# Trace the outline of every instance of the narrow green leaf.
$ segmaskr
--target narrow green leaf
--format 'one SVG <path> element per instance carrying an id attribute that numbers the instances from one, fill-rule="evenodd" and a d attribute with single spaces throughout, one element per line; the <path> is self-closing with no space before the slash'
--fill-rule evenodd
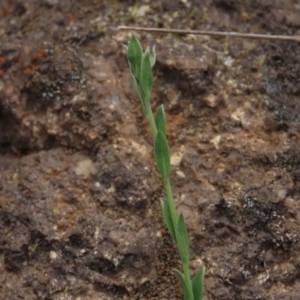
<path id="1" fill-rule="evenodd" d="M 178 270 L 176 269 L 174 269 L 174 271 L 179 279 L 179 280 L 181 284 L 182 289 L 184 296 L 184 300 L 192 300 L 190 299 L 189 299 L 188 290 L 184 275 Z"/>
<path id="2" fill-rule="evenodd" d="M 158 109 L 155 116 L 155 120 L 156 126 L 158 131 L 161 131 L 166 137 L 166 118 L 163 105 L 161 105 Z"/>
<path id="3" fill-rule="evenodd" d="M 163 178 L 163 180 L 167 180 L 169 176 L 170 170 L 170 156 L 169 149 L 166 138 L 162 132 L 158 130 L 157 136 L 156 134 L 155 141 L 154 150 L 156 162 L 159 170 Z"/>
<path id="4" fill-rule="evenodd" d="M 150 60 L 151 66 L 153 69 L 154 64 L 155 66 L 156 58 L 155 44 L 152 49 L 152 53 L 150 55 Z"/>
<path id="5" fill-rule="evenodd" d="M 177 244 L 180 254 L 181 259 L 183 264 L 189 262 L 189 246 L 187 229 L 186 227 L 182 213 L 181 213 L 178 218 L 176 229 L 176 238 Z"/>
<path id="6" fill-rule="evenodd" d="M 142 47 L 139 41 L 136 37 L 135 35 L 132 35 L 127 51 L 127 57 L 131 70 L 131 71 L 133 74 L 137 79 L 137 81 L 140 77 L 140 75 L 142 60 L 143 52 Z"/>
<path id="7" fill-rule="evenodd" d="M 162 210 L 163 212 L 164 220 L 169 231 L 174 241 L 175 243 L 176 241 L 175 231 L 171 215 L 171 213 L 169 205 L 169 201 L 165 199 L 161 199 Z"/>
<path id="8" fill-rule="evenodd" d="M 149 50 L 148 48 L 148 52 L 146 48 L 145 52 L 142 57 L 141 67 L 140 80 L 140 85 L 143 93 L 144 101 L 149 101 L 152 88 L 153 78 L 152 69 L 150 59 L 150 55 Z"/>
<path id="9" fill-rule="evenodd" d="M 204 289 L 204 283 L 205 267 L 204 267 L 199 271 L 198 272 L 193 279 L 192 284 L 193 290 L 194 300 L 202 300 Z"/>

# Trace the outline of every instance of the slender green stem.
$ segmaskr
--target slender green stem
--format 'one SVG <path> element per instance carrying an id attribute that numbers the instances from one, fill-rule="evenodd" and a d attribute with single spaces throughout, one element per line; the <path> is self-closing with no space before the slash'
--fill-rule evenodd
<path id="1" fill-rule="evenodd" d="M 164 185 L 167 195 L 167 197 L 169 204 L 173 224 L 176 225 L 177 223 L 178 218 L 178 214 L 176 210 L 175 203 L 170 182 L 170 181 L 169 177 L 168 179 L 164 181 Z M 183 269 L 185 278 L 187 285 L 189 297 L 189 300 L 193 300 L 194 298 L 192 286 L 191 276 L 189 268 L 189 262 L 185 263 L 183 263 Z M 152 132 L 154 139 L 157 133 L 157 129 L 152 111 L 150 106 L 146 109 L 148 110 L 148 114 L 147 118 L 149 122 Z M 175 235 L 177 231 L 178 230 L 175 230 Z"/>
<path id="2" fill-rule="evenodd" d="M 167 198 L 169 202 L 169 205 L 171 213 L 173 224 L 177 224 L 178 214 L 176 210 L 175 203 L 173 196 L 172 190 L 169 178 L 168 179 L 164 181 L 164 184 L 167 195 Z M 182 261 L 184 274 L 187 285 L 189 296 L 189 300 L 193 300 L 194 298 L 192 287 L 191 275 L 190 273 L 189 266 L 189 262 L 185 263 L 183 262 Z M 178 230 L 175 230 L 175 235 L 177 231 Z"/>
<path id="3" fill-rule="evenodd" d="M 162 199 L 162 208 L 166 224 L 176 244 L 179 251 L 182 263 L 183 273 L 177 269 L 175 271 L 182 285 L 185 300 L 203 299 L 196 295 L 194 298 L 193 283 L 191 277 L 189 266 L 189 245 L 186 225 L 182 214 L 178 214 L 176 208 L 169 177 L 170 171 L 170 153 L 168 144 L 166 138 L 166 118 L 163 106 L 160 106 L 156 112 L 155 116 L 153 115 L 150 103 L 150 95 L 152 87 L 153 74 L 152 73 L 152 68 L 155 62 L 155 47 L 151 54 L 149 48 L 143 52 L 142 47 L 136 37 L 133 36 L 128 47 L 128 59 L 133 77 L 136 89 L 142 105 L 144 116 L 148 120 L 154 140 L 154 153 L 158 168 L 163 178 L 164 185 L 167 196 L 167 199 Z M 201 273 L 197 273 L 200 274 L 196 279 L 196 283 L 203 284 L 200 277 Z"/>

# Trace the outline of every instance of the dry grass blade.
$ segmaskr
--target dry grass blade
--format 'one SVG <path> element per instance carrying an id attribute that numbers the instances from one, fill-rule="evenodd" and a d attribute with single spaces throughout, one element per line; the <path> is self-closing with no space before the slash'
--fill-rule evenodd
<path id="1" fill-rule="evenodd" d="M 157 33 L 169 33 L 185 35 L 189 34 L 198 35 L 214 36 L 223 37 L 232 37 L 253 39 L 276 40 L 294 42 L 300 43 L 300 36 L 295 36 L 273 35 L 257 34 L 251 33 L 247 33 L 227 32 L 211 31 L 193 30 L 171 29 L 154 28 L 136 27 L 123 26 L 119 26 L 117 30 L 130 31 L 135 31 Z"/>

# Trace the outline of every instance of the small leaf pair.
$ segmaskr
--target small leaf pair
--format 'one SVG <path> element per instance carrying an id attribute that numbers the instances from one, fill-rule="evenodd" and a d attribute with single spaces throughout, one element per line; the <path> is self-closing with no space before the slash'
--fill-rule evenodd
<path id="1" fill-rule="evenodd" d="M 174 240 L 178 247 L 182 263 L 184 264 L 188 264 L 189 262 L 189 245 L 187 229 L 184 220 L 182 213 L 178 216 L 177 214 L 176 220 L 173 220 L 171 213 L 171 209 L 169 205 L 169 201 L 164 199 L 161 200 L 163 214 L 166 225 L 173 239 Z M 174 225 L 174 221 L 176 222 Z"/>
<path id="2" fill-rule="evenodd" d="M 131 39 L 127 48 L 127 55 L 128 61 L 136 77 L 140 77 L 143 54 L 143 50 L 141 45 L 139 41 L 134 34 Z M 156 61 L 156 57 L 155 46 L 154 46 L 151 54 L 149 48 L 145 50 L 144 54 L 149 56 L 150 60 L 150 64 L 151 68 L 153 67 Z"/>
<path id="3" fill-rule="evenodd" d="M 131 71 L 138 93 L 140 100 L 142 104 L 144 114 L 147 116 L 151 113 L 149 110 L 150 94 L 152 89 L 153 79 L 152 68 L 154 64 L 156 59 L 155 49 L 153 46 L 152 55 L 148 47 L 144 52 L 140 43 L 137 38 L 133 35 L 132 39 L 130 41 L 129 45 L 127 49 L 127 56 Z"/>
<path id="4" fill-rule="evenodd" d="M 169 201 L 165 199 L 161 199 L 162 210 L 163 214 L 164 220 L 174 242 L 177 243 L 176 238 L 175 227 L 173 224 L 172 216 L 171 213 L 171 209 L 169 205 Z"/>
<path id="5" fill-rule="evenodd" d="M 195 276 L 192 282 L 192 292 L 193 300 L 202 300 L 203 293 L 204 289 L 204 280 L 205 268 L 203 267 Z M 175 269 L 174 271 L 179 279 L 183 292 L 184 296 L 184 300 L 191 300 L 190 293 L 184 274 L 182 274 L 179 270 Z"/>

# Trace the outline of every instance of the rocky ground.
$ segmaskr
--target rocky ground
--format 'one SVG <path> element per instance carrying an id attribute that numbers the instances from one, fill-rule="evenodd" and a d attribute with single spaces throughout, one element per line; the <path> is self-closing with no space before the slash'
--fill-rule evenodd
<path id="1" fill-rule="evenodd" d="M 182 299 L 181 292 L 172 268 L 180 266 L 178 254 L 163 224 L 159 200 L 165 193 L 153 159 L 152 138 L 133 87 L 123 45 L 129 41 L 131 33 L 116 30 L 118 25 L 248 32 L 271 34 L 300 35 L 300 1 L 288 0 L 268 1 L 182 0 L 166 1 L 37 0 L 17 1 L 2 0 L 0 7 L 0 299 L 50 300 L 119 299 L 153 300 Z M 153 108 L 164 103 L 168 122 L 168 134 L 172 155 L 172 182 L 178 209 L 184 213 L 188 227 L 193 269 L 202 262 L 206 265 L 205 300 L 299 299 L 300 285 L 300 58 L 300 43 L 152 34 L 137 34 L 144 46 L 157 45 L 157 63 L 154 69 L 155 79 L 152 100 Z"/>

